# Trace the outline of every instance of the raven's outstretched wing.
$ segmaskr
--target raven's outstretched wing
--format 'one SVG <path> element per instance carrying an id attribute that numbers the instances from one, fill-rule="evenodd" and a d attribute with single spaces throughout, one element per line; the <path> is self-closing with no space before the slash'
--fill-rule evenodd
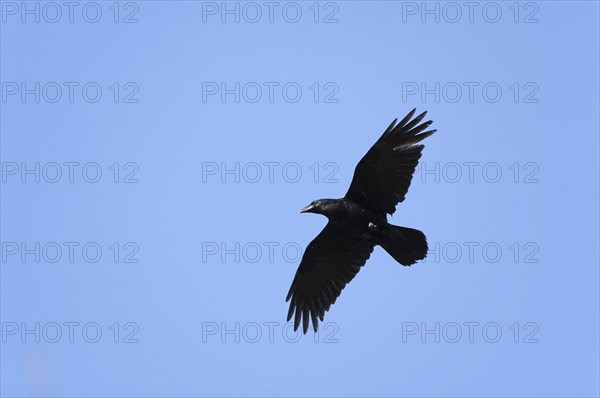
<path id="1" fill-rule="evenodd" d="M 414 109 L 396 125 L 397 119 L 393 121 L 383 134 L 356 166 L 352 182 L 345 197 L 381 216 L 386 217 L 386 213 L 394 214 L 397 203 L 403 201 L 410 185 L 412 177 L 424 146 L 415 144 L 434 133 L 436 130 L 420 133 L 429 127 L 433 121 L 429 121 L 419 124 L 427 112 L 423 112 L 410 122 L 416 110 Z"/>
<path id="2" fill-rule="evenodd" d="M 323 320 L 324 314 L 336 300 L 347 283 L 351 281 L 370 256 L 374 248 L 373 243 L 349 235 L 343 230 L 329 222 L 318 236 L 308 245 L 287 296 L 286 301 L 291 300 L 287 320 L 290 320 L 295 311 L 294 331 L 298 328 L 302 318 L 303 326 L 303 333 L 307 332 L 310 318 L 316 333 L 319 319 Z"/>

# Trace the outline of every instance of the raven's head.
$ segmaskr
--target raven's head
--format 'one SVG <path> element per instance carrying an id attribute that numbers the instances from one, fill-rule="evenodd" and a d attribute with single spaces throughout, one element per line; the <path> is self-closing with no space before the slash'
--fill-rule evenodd
<path id="1" fill-rule="evenodd" d="M 339 200 L 333 199 L 320 199 L 312 202 L 307 206 L 300 210 L 300 213 L 307 213 L 307 212 L 325 215 L 328 216 L 334 212 L 339 206 Z"/>

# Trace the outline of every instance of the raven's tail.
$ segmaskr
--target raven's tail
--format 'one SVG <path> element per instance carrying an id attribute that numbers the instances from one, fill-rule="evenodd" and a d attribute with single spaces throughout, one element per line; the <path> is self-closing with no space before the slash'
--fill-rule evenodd
<path id="1" fill-rule="evenodd" d="M 418 230 L 404 227 L 396 226 L 389 224 L 384 233 L 380 235 L 379 245 L 385 249 L 394 259 L 403 265 L 409 265 L 413 264 L 418 260 L 425 258 L 428 250 L 428 247 L 424 233 Z"/>

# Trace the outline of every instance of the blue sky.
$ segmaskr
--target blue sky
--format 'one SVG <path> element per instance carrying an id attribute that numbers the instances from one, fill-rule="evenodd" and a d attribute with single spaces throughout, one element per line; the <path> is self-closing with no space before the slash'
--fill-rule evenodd
<path id="1" fill-rule="evenodd" d="M 593 396 L 599 395 L 599 154 L 598 3 L 593 1 L 487 2 L 283 2 L 263 3 L 174 1 L 44 3 L 2 1 L 0 30 L 1 130 L 1 395 L 9 396 Z M 439 131 L 425 141 L 426 149 L 407 196 L 390 222 L 424 230 L 431 250 L 426 261 L 403 268 L 379 248 L 327 314 L 319 332 L 300 337 L 286 322 L 287 304 L 283 302 L 304 248 L 326 223 L 324 217 L 297 214 L 312 199 L 344 196 L 357 162 L 393 119 L 413 109 L 426 110 Z"/>

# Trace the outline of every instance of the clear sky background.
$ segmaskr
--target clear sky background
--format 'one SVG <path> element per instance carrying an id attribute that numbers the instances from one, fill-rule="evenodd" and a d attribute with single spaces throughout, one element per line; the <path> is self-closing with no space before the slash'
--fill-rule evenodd
<path id="1" fill-rule="evenodd" d="M 367 1 L 242 3 L 164 1 L 47 3 L 1 1 L 1 306 L 1 392 L 8 396 L 599 396 L 599 78 L 599 6 L 595 1 L 562 1 L 475 3 Z M 327 314 L 319 332 L 300 337 L 285 321 L 288 305 L 283 302 L 305 246 L 325 226 L 325 217 L 297 213 L 313 199 L 344 196 L 356 164 L 391 121 L 414 108 L 427 111 L 438 132 L 426 140 L 423 158 L 406 199 L 390 221 L 425 231 L 431 248 L 427 260 L 409 268 L 398 265 L 380 247 Z"/>

